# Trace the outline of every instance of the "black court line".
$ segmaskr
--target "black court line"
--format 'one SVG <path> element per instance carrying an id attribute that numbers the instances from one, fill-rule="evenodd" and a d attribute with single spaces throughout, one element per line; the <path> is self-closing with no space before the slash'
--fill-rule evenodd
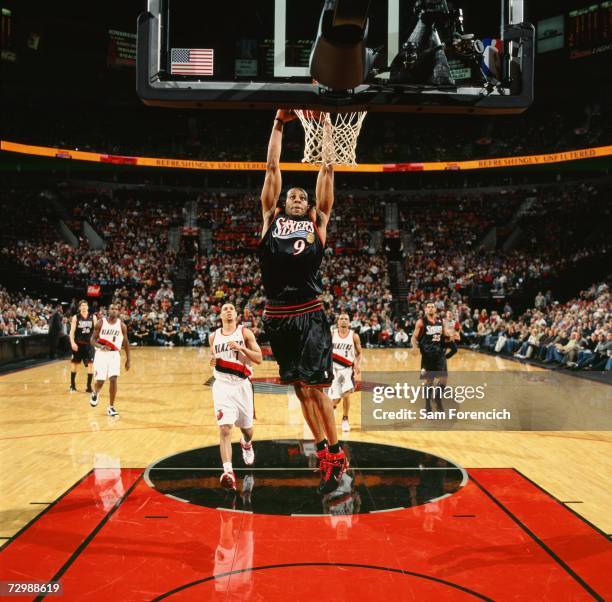
<path id="1" fill-rule="evenodd" d="M 578 504 L 585 503 L 582 501 L 560 501 L 560 503 L 565 504 Z"/>
<path id="2" fill-rule="evenodd" d="M 575 516 L 605 538 L 610 537 L 605 532 L 580 514 L 576 512 L 572 507 L 567 506 L 562 502 L 558 498 L 534 481 L 532 480 L 516 468 L 511 468 L 519 475 L 555 501 L 559 504 L 563 506 L 564 509 L 569 511 Z"/>
<path id="3" fill-rule="evenodd" d="M 109 520 L 112 515 L 118 510 L 121 505 L 127 498 L 142 479 L 144 473 L 141 473 L 135 481 L 120 499 L 115 503 L 113 507 L 101 520 L 93 530 L 81 543 L 75 550 L 70 557 L 49 581 L 59 581 L 65 573 Z M 47 594 L 44 594 L 35 598 L 35 602 L 39 602 L 45 598 Z"/>
<path id="4" fill-rule="evenodd" d="M 148 516 L 144 516 L 145 519 L 166 519 L 169 517 L 167 516 L 162 516 L 150 515 Z"/>
<path id="5" fill-rule="evenodd" d="M 28 504 L 33 505 L 49 505 L 53 503 L 54 502 L 31 502 Z"/>
<path id="6" fill-rule="evenodd" d="M 595 599 L 601 602 L 605 602 L 604 598 L 600 595 L 566 563 L 543 541 L 493 495 L 481 485 L 475 477 L 471 475 L 472 480 L 479 488 L 489 498 L 506 514 L 534 541 L 558 564 Z"/>
<path id="7" fill-rule="evenodd" d="M 74 489 L 82 483 L 93 471 L 93 469 L 91 469 L 53 502 L 49 505 L 41 512 L 27 523 L 22 528 L 9 538 L 7 542 L 0 547 L 0 551 L 7 547 L 13 541 L 30 527 L 37 521 L 47 512 L 53 507 Z"/>
<path id="8" fill-rule="evenodd" d="M 466 587 L 438 578 L 428 575 L 400 569 L 370 565 L 350 563 L 305 562 L 301 563 L 282 564 L 254 567 L 232 571 L 215 575 L 191 582 L 167 592 L 151 600 L 151 602 L 157 602 L 165 599 L 177 593 L 206 582 L 241 573 L 277 569 L 300 567 L 316 567 L 320 566 L 333 567 L 342 567 L 366 569 L 395 573 L 407 576 L 412 576 L 439 583 L 471 595 L 478 599 L 490 602 L 496 602 L 491 598 L 487 597 Z"/>

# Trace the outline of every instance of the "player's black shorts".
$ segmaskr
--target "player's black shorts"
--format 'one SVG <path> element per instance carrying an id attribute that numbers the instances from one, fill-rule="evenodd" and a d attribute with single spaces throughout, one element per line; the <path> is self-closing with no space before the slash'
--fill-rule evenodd
<path id="1" fill-rule="evenodd" d="M 311 301 L 294 305 L 267 305 L 264 314 L 264 330 L 269 339 L 273 354 L 278 364 L 281 381 L 287 384 L 299 384 L 316 387 L 329 387 L 333 379 L 332 356 L 332 339 L 330 327 L 321 303 L 317 298 Z"/>
<path id="2" fill-rule="evenodd" d="M 71 361 L 73 363 L 79 363 L 82 361 L 85 366 L 88 366 L 89 363 L 93 362 L 95 350 L 94 350 L 93 346 L 88 343 L 83 343 L 77 342 L 78 349 L 75 353 L 73 350 Z"/>
<path id="3" fill-rule="evenodd" d="M 447 375 L 447 361 L 443 352 L 434 354 L 421 352 L 421 377 L 432 376 L 443 376 Z"/>

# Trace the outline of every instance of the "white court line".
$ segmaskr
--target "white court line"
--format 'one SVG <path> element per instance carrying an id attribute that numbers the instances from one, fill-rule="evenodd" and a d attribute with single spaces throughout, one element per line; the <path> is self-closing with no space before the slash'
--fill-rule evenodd
<path id="1" fill-rule="evenodd" d="M 173 495 L 171 494 L 163 494 L 177 501 L 185 503 L 191 503 L 190 501 Z M 153 486 L 152 488 L 154 488 Z"/>
<path id="2" fill-rule="evenodd" d="M 447 493 L 443 495 L 429 500 L 430 503 L 439 501 L 446 498 L 451 496 L 451 493 Z"/>
<path id="3" fill-rule="evenodd" d="M 239 513 L 249 514 L 253 514 L 253 512 L 251 511 L 235 509 L 220 507 L 215 508 L 219 511 L 225 511 Z"/>
<path id="4" fill-rule="evenodd" d="M 394 508 L 385 509 L 377 510 L 372 510 L 367 513 L 373 514 L 376 513 L 380 513 L 396 511 L 404 509 L 407 509 L 404 507 L 396 507 Z"/>

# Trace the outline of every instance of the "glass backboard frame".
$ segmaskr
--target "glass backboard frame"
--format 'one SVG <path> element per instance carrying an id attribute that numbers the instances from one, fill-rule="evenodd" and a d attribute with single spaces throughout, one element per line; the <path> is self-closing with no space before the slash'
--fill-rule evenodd
<path id="1" fill-rule="evenodd" d="M 502 0 L 500 36 L 505 46 L 504 71 L 520 72 L 520 81 L 513 84 L 518 93 L 512 93 L 509 87 L 484 91 L 482 87 L 462 87 L 446 90 L 425 86 L 391 86 L 364 84 L 348 92 L 332 92 L 317 84 L 302 81 L 270 82 L 187 80 L 170 76 L 166 63 L 168 53 L 166 38 L 167 26 L 170 18 L 167 0 L 148 0 L 148 9 L 138 17 L 137 36 L 137 94 L 146 105 L 179 108 L 224 109 L 255 109 L 298 108 L 336 112 L 356 111 L 485 114 L 510 114 L 524 112 L 533 103 L 535 29 L 531 24 L 523 22 L 523 0 Z M 303 78 L 308 75 L 307 68 L 286 66 L 284 58 L 284 30 L 283 25 L 286 0 L 275 0 L 274 57 L 274 76 Z M 399 46 L 399 32 L 392 17 L 399 8 L 399 0 L 389 0 L 389 28 L 387 41 L 389 54 L 395 53 Z"/>

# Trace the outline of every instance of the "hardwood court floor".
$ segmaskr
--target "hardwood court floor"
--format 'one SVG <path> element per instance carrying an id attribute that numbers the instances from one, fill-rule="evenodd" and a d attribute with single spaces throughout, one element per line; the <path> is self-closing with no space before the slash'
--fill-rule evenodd
<path id="1" fill-rule="evenodd" d="M 107 389 L 103 390 L 99 407 L 90 408 L 85 392 L 68 394 L 69 362 L 58 362 L 0 377 L 1 432 L 0 443 L 1 500 L 0 505 L 0 537 L 9 538 L 93 468 L 146 467 L 157 459 L 185 450 L 215 444 L 218 439 L 218 429 L 214 420 L 210 388 L 202 385 L 210 376 L 208 349 L 133 349 L 132 370 L 120 377 L 117 405 L 122 417 L 114 421 L 106 417 Z M 570 507 L 607 533 L 612 532 L 612 517 L 606 509 L 611 506 L 608 483 L 612 468 L 612 436 L 607 432 L 360 432 L 358 395 L 353 395 L 353 428 L 346 439 L 361 442 L 385 443 L 422 450 L 449 459 L 464 467 L 515 468 Z M 299 406 L 294 397 L 286 394 L 257 394 L 256 439 L 303 438 L 304 429 Z M 405 350 L 365 350 L 363 370 L 417 370 L 418 360 Z M 518 363 L 462 350 L 451 362 L 451 370 L 482 371 L 515 370 L 536 370 Z M 275 362 L 265 362 L 254 371 L 257 378 L 277 376 Z M 584 394 L 584 380 L 568 378 L 568 395 Z M 80 370 L 76 387 L 84 391 L 85 371 Z"/>

